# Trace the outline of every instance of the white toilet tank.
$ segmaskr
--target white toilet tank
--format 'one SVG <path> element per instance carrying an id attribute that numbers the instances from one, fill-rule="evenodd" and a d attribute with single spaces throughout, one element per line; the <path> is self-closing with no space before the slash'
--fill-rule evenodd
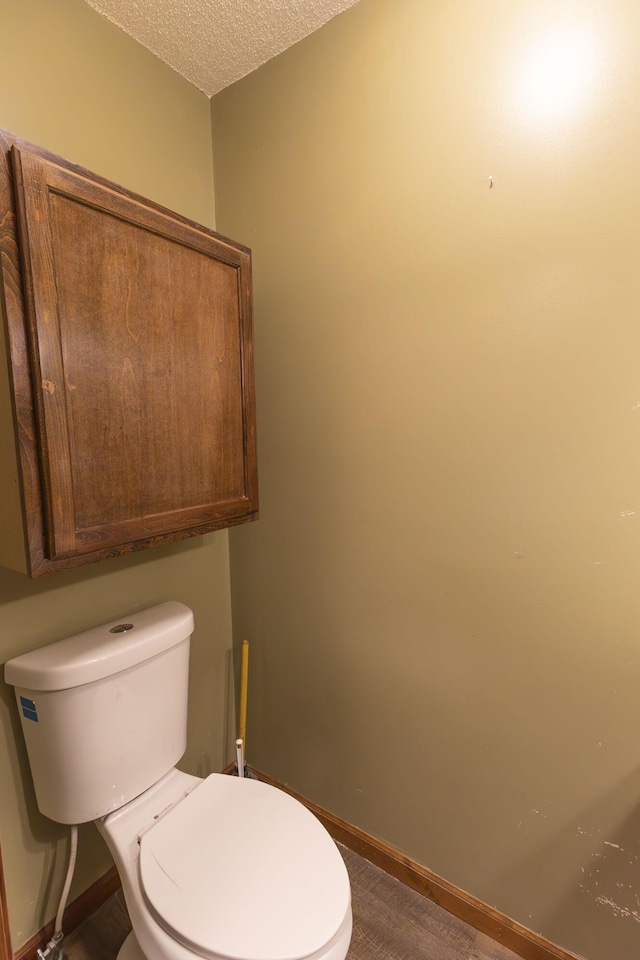
<path id="1" fill-rule="evenodd" d="M 191 610 L 178 602 L 166 602 L 25 654 L 5 663 L 5 682 L 14 686 L 40 812 L 56 821 L 68 824 L 96 820 L 138 796 L 172 769 L 186 749 L 189 644 L 194 622 Z"/>

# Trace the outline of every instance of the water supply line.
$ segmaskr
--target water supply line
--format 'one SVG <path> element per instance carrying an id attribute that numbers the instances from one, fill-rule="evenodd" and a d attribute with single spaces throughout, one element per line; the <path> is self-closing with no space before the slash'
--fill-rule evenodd
<path id="1" fill-rule="evenodd" d="M 65 881 L 55 920 L 54 933 L 44 950 L 37 949 L 37 957 L 41 960 L 62 960 L 63 956 L 61 945 L 64 936 L 62 928 L 63 919 L 76 863 L 78 840 L 78 828 L 75 824 L 70 827 L 70 844 L 69 859 Z"/>
<path id="2" fill-rule="evenodd" d="M 244 747 L 242 738 L 238 738 L 236 741 L 236 764 L 238 777 L 245 777 L 244 766 Z"/>

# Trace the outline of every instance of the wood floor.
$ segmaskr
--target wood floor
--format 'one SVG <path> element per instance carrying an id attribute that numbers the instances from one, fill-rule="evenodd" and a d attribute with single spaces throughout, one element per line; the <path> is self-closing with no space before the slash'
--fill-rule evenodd
<path id="1" fill-rule="evenodd" d="M 469 926 L 346 848 L 340 847 L 351 878 L 354 922 L 353 936 L 347 960 L 520 960 L 515 954 Z M 93 915 L 64 940 L 64 950 L 69 960 L 114 960 L 120 946 L 131 928 L 122 897 L 119 891 Z"/>

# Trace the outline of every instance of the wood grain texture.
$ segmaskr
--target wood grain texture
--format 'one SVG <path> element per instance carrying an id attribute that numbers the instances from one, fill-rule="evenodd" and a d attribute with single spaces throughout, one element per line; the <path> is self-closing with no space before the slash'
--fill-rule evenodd
<path id="1" fill-rule="evenodd" d="M 34 576 L 257 518 L 257 481 L 251 307 L 251 263 L 249 250 L 3 131 L 0 200 L 3 219 L 3 278 L 29 549 L 29 572 Z"/>
<path id="2" fill-rule="evenodd" d="M 467 960 L 476 938 L 476 930 L 453 917 L 436 904 L 411 889 L 347 848 L 342 847 L 341 851 L 350 876 L 354 922 L 351 946 L 348 956 L 349 960 L 392 960 L 399 957 L 417 960 Z"/>
<path id="3" fill-rule="evenodd" d="M 36 434 L 35 413 L 31 386 L 23 288 L 17 237 L 17 230 L 10 161 L 13 137 L 0 129 L 0 294 L 3 299 L 3 321 L 5 325 L 3 332 L 7 339 L 8 369 L 1 374 L 9 379 L 13 402 L 13 424 L 4 424 L 4 429 L 15 429 L 19 476 L 24 502 L 24 550 L 20 552 L 17 548 L 1 556 L 4 564 L 23 573 L 30 573 L 40 567 L 39 559 L 32 559 L 39 549 L 42 554 L 43 518 L 40 494 L 40 480 Z M 2 510 L 11 509 L 12 505 L 3 503 Z M 7 520 L 13 525 L 14 517 Z"/>
<path id="4" fill-rule="evenodd" d="M 11 960 L 12 956 L 11 942 L 10 939 L 8 914 L 2 857 L 2 853 L 0 848 L 0 960 Z"/>
<path id="5" fill-rule="evenodd" d="M 469 956 L 469 960 L 513 960 L 517 955 L 506 947 L 498 943 L 493 939 L 484 933 L 478 932 L 471 952 Z"/>
<path id="6" fill-rule="evenodd" d="M 554 944 L 437 875 L 432 871 L 379 840 L 344 821 L 259 771 L 251 770 L 258 778 L 284 790 L 308 807 L 324 825 L 334 839 L 428 899 L 433 901 L 480 932 L 525 960 L 583 960 L 577 955 Z"/>

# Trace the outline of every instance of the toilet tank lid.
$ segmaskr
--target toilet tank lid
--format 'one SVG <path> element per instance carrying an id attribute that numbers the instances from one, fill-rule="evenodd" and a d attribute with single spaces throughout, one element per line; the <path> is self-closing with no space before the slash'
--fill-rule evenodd
<path id="1" fill-rule="evenodd" d="M 119 672 L 155 656 L 188 638 L 193 631 L 194 619 L 192 611 L 180 602 L 168 601 L 107 623 L 16 657 L 5 664 L 5 680 L 8 684 L 25 689 L 44 691 L 60 691 L 95 681 Z M 122 631 L 110 632 L 116 627 L 122 627 Z"/>

